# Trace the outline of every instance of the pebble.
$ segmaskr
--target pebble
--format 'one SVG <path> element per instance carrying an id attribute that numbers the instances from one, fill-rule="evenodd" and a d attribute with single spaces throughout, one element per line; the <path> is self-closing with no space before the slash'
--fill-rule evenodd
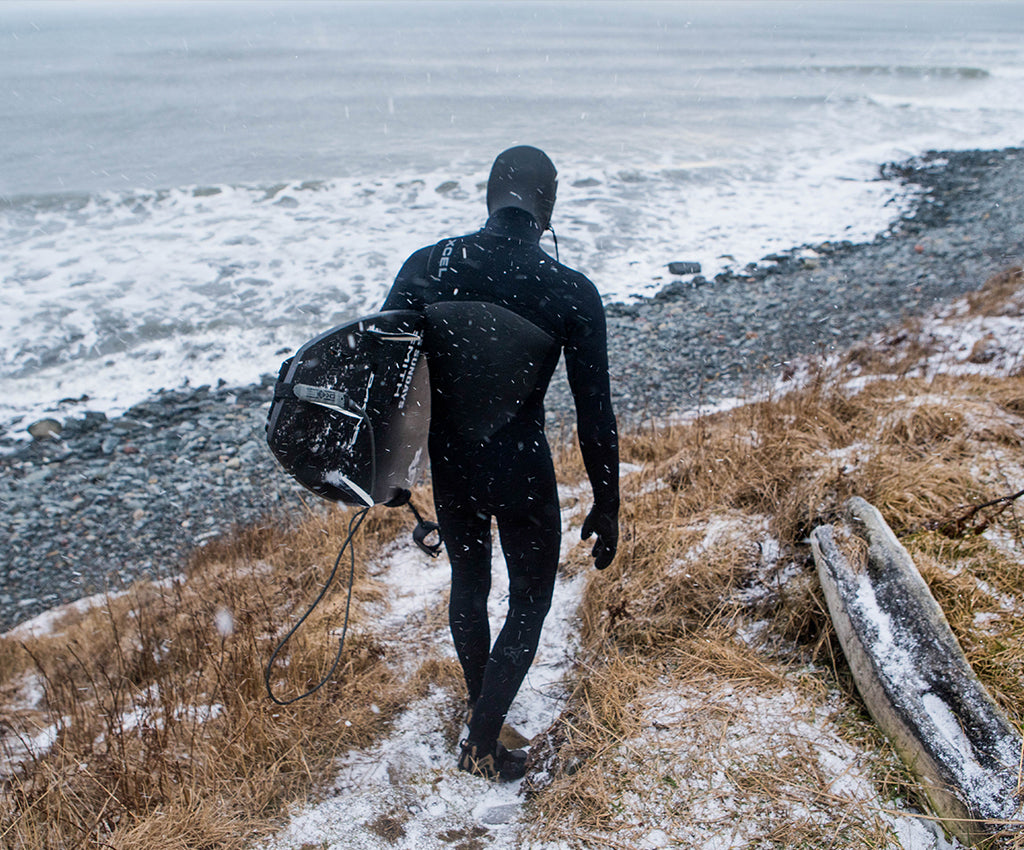
<path id="1" fill-rule="evenodd" d="M 30 424 L 27 429 L 29 434 L 34 440 L 57 439 L 62 429 L 61 423 L 53 419 L 46 418 Z"/>
<path id="2" fill-rule="evenodd" d="M 1024 149 L 997 151 L 933 152 L 908 162 L 885 166 L 882 173 L 922 192 L 915 209 L 870 243 L 826 242 L 771 255 L 737 272 L 720 274 L 704 286 L 675 280 L 652 298 L 608 306 L 609 359 L 619 421 L 636 423 L 650 416 L 690 410 L 727 397 L 749 395 L 777 383 L 793 359 L 809 354 L 839 351 L 907 317 L 921 315 L 980 286 L 995 272 L 1024 262 Z M 548 399 L 551 407 L 565 409 L 570 399 L 564 390 Z"/>
<path id="3" fill-rule="evenodd" d="M 931 153 L 909 162 L 885 166 L 883 174 L 919 188 L 922 196 L 914 211 L 869 243 L 830 242 L 800 246 L 710 280 L 672 281 L 656 297 L 608 305 L 609 355 L 614 401 L 620 422 L 627 425 L 699 407 L 776 383 L 794 357 L 842 349 L 890 325 L 977 288 L 995 271 L 1024 263 L 1024 150 Z M 191 551 L 232 529 L 272 515 L 293 517 L 308 494 L 281 470 L 265 445 L 264 426 L 275 377 L 267 375 L 249 387 L 188 388 L 159 392 L 114 420 L 91 410 L 47 428 L 50 436 L 23 443 L 0 437 L 0 632 L 57 604 L 147 577 L 160 578 L 180 574 Z M 546 402 L 552 424 L 571 420 L 572 404 L 564 378 L 556 376 Z"/>

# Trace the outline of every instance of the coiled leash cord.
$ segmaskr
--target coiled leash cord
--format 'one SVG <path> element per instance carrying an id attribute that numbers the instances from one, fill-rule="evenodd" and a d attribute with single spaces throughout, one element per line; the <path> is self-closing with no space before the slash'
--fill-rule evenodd
<path id="1" fill-rule="evenodd" d="M 347 632 L 351 599 L 354 582 L 355 554 L 352 542 L 370 507 L 365 507 L 350 520 L 348 533 L 335 561 L 332 569 L 319 593 L 303 615 L 280 641 L 271 655 L 264 672 L 264 682 L 269 698 L 277 705 L 286 706 L 312 695 L 325 685 L 333 675 L 339 665 Z M 271 683 L 272 668 L 277 657 L 283 650 L 287 643 L 326 595 L 333 581 L 345 551 L 350 545 L 350 575 L 343 627 L 334 661 L 325 676 L 313 687 L 301 695 L 283 701 L 274 695 Z M 370 442 L 371 474 L 371 481 L 376 479 L 376 461 L 375 438 L 371 422 L 365 409 L 353 404 L 352 406 L 366 427 Z"/>
<path id="2" fill-rule="evenodd" d="M 264 682 L 269 698 L 280 707 L 290 705 L 315 693 L 329 681 L 339 666 L 347 632 L 354 581 L 355 555 L 353 540 L 370 508 L 362 508 L 350 521 L 348 532 L 331 571 L 318 594 L 302 616 L 276 646 L 267 664 L 264 675 Z M 316 685 L 298 696 L 285 700 L 280 699 L 274 694 L 271 682 L 272 669 L 277 658 L 287 643 L 326 595 L 333 582 L 347 548 L 350 556 L 350 571 L 343 625 L 336 654 L 330 669 Z M 407 505 L 418 522 L 412 534 L 414 541 L 419 548 L 432 557 L 439 556 L 443 544 L 439 537 L 435 543 L 427 542 L 429 537 L 438 531 L 438 524 L 423 519 L 410 500 L 410 491 L 404 490 L 386 504 L 391 507 Z"/>
<path id="3" fill-rule="evenodd" d="M 327 683 L 338 668 L 341 658 L 348 626 L 351 600 L 354 582 L 355 558 L 353 539 L 369 510 L 368 506 L 355 514 L 350 521 L 348 533 L 335 561 L 332 569 L 319 593 L 307 610 L 276 646 L 267 664 L 264 675 L 264 681 L 269 698 L 277 705 L 284 706 L 290 705 L 315 693 Z M 284 700 L 280 699 L 274 694 L 271 682 L 272 669 L 277 657 L 283 650 L 287 643 L 326 595 L 333 581 L 346 549 L 350 550 L 350 574 L 343 626 L 336 655 L 330 668 L 326 674 L 315 686 L 298 696 Z"/>

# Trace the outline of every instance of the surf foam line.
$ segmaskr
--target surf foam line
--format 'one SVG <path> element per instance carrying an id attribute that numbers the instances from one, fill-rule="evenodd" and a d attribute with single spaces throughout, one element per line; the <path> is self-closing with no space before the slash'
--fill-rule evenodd
<path id="1" fill-rule="evenodd" d="M 108 193 L 63 200 L 22 199 L 0 206 L 0 263 L 5 269 L 5 285 L 0 292 L 0 422 L 16 430 L 39 418 L 89 409 L 116 415 L 158 390 L 209 384 L 249 385 L 276 368 L 282 352 L 319 332 L 378 308 L 405 256 L 447 234 L 475 231 L 486 217 L 485 170 L 477 163 L 428 173 L 248 186 L 185 187 L 162 192 Z M 600 159 L 564 159 L 559 164 L 564 183 L 556 213 L 562 259 L 592 277 L 607 301 L 655 293 L 668 282 L 666 264 L 682 257 L 703 263 L 704 274 L 758 260 L 771 251 L 828 238 L 871 239 L 908 207 L 895 184 L 877 180 L 877 164 L 893 151 L 873 150 L 853 158 L 822 157 L 806 168 L 746 161 L 686 162 L 670 158 L 623 167 Z"/>

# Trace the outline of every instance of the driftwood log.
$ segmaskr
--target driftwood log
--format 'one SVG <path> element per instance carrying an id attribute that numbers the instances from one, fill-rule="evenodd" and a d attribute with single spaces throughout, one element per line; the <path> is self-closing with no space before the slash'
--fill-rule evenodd
<path id="1" fill-rule="evenodd" d="M 834 526 L 820 526 L 811 533 L 812 550 L 831 618 L 861 696 L 871 714 L 916 777 L 933 810 L 949 831 L 970 845 L 985 845 L 1021 828 L 1022 806 L 1020 779 L 1023 740 L 975 676 L 941 610 L 907 552 L 877 510 L 863 499 L 853 498 L 846 505 L 849 531 L 867 542 L 867 563 L 854 563 L 838 548 Z"/>

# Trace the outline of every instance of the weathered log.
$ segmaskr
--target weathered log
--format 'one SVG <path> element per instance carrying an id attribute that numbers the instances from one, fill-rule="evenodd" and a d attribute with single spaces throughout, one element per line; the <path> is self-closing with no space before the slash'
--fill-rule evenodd
<path id="1" fill-rule="evenodd" d="M 931 808 L 949 830 L 968 844 L 983 845 L 1002 835 L 1021 829 L 1022 812 L 1019 773 L 1024 742 L 971 669 L 944 615 L 910 557 L 877 510 L 863 499 L 853 498 L 846 504 L 850 530 L 868 542 L 867 563 L 853 565 L 837 546 L 833 526 L 820 526 L 811 533 L 811 543 L 821 584 L 835 628 L 858 689 L 870 713 L 920 782 Z"/>

